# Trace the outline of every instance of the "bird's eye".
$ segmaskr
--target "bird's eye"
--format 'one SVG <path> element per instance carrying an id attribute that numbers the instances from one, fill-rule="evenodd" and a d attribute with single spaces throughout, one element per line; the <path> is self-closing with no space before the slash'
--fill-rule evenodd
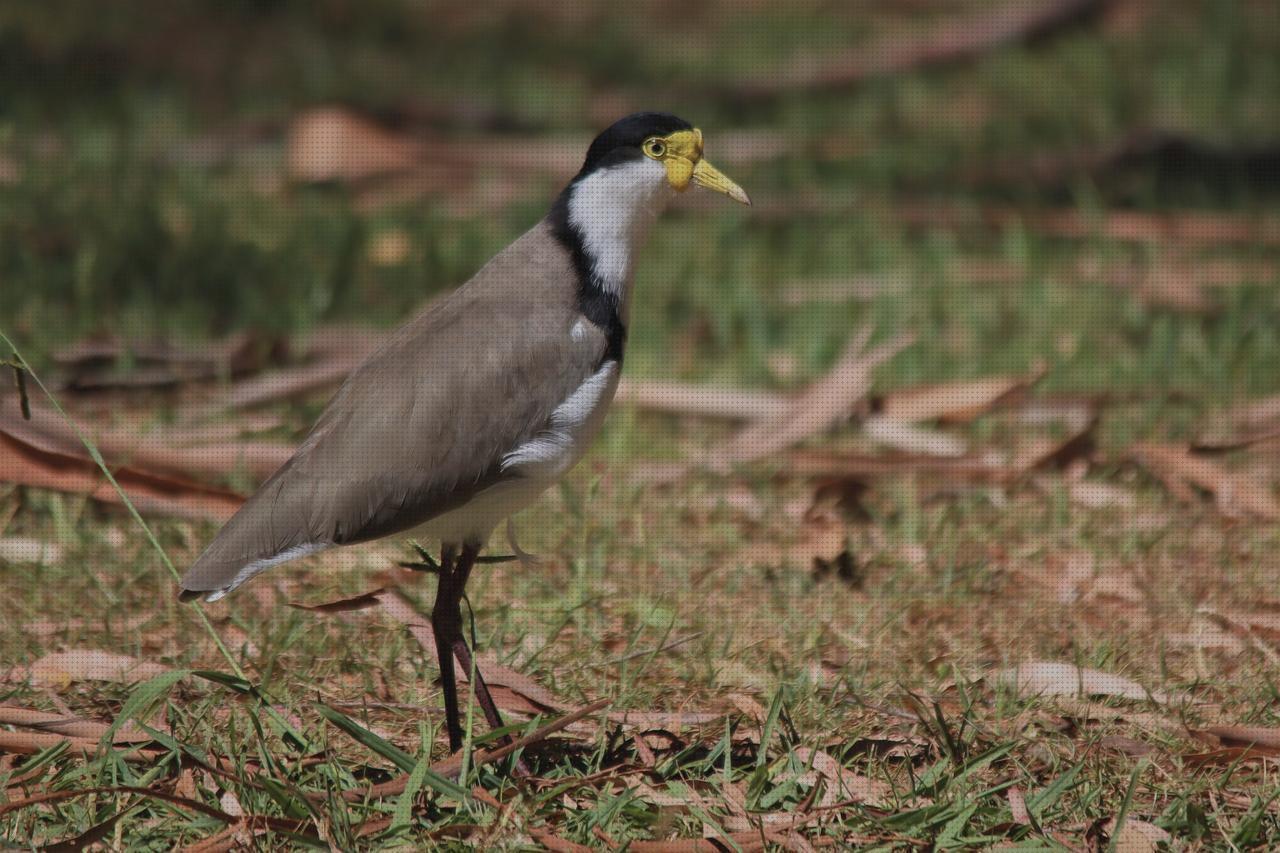
<path id="1" fill-rule="evenodd" d="M 655 159 L 661 158 L 666 153 L 666 145 L 662 140 L 655 138 L 651 138 L 644 143 L 643 150 L 646 155 Z"/>

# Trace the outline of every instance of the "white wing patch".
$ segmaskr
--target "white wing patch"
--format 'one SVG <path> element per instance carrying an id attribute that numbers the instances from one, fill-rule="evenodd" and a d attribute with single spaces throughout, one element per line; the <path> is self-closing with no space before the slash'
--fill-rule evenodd
<path id="1" fill-rule="evenodd" d="M 549 477 L 559 477 L 575 463 L 594 429 L 599 423 L 617 376 L 618 364 L 614 361 L 608 361 L 567 398 L 552 412 L 548 428 L 534 438 L 505 455 L 501 467 L 503 471 L 516 467 L 530 469 L 530 473 L 544 474 Z"/>
<path id="2" fill-rule="evenodd" d="M 312 543 L 296 546 L 286 550 L 275 556 L 254 561 L 245 565 L 236 575 L 228 585 L 222 588 L 211 592 L 204 597 L 206 602 L 215 602 L 234 590 L 258 574 L 273 567 L 323 550 L 330 546 L 319 543 Z"/>

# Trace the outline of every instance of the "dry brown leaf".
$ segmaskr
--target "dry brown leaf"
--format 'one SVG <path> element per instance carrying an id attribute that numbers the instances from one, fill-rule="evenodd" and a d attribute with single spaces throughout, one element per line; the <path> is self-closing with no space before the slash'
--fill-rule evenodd
<path id="1" fill-rule="evenodd" d="M 265 341 L 252 334 L 241 332 L 192 348 L 165 340 L 125 341 L 113 338 L 84 340 L 60 351 L 53 356 L 70 374 L 64 383 L 68 388 L 79 391 L 93 391 L 120 388 L 168 387 L 199 381 L 212 380 L 261 368 L 263 356 L 279 348 L 278 342 Z M 127 371 L 120 368 L 118 363 L 126 357 L 133 362 Z"/>
<path id="2" fill-rule="evenodd" d="M 855 337 L 842 356 L 826 375 L 811 384 L 792 401 L 791 409 L 785 413 L 751 424 L 734 436 L 726 446 L 711 454 L 709 465 L 714 470 L 727 470 L 735 464 L 757 460 L 795 445 L 834 426 L 851 415 L 855 406 L 870 389 L 874 370 L 892 358 L 912 343 L 913 337 L 909 335 L 900 336 L 885 344 L 865 350 L 870 334 L 865 331 Z"/>
<path id="3" fill-rule="evenodd" d="M 1010 807 L 1012 819 L 1015 823 L 1022 825 L 1032 825 L 1032 820 L 1023 793 L 1019 787 L 1013 786 L 1008 789 L 1006 796 Z"/>
<path id="4" fill-rule="evenodd" d="M 50 565 L 58 563 L 62 556 L 62 549 L 58 544 L 27 537 L 0 537 L 0 563 L 30 563 L 42 565 Z"/>
<path id="5" fill-rule="evenodd" d="M 1188 632 L 1177 632 L 1166 634 L 1164 639 L 1171 645 L 1177 647 L 1185 647 L 1210 651 L 1220 651 L 1230 654 L 1240 654 L 1245 650 L 1246 646 L 1237 636 L 1220 630 L 1212 626 Z"/>
<path id="6" fill-rule="evenodd" d="M 1052 704 L 1069 716 L 1084 720 L 1092 720 L 1113 722 L 1118 721 L 1128 722 L 1148 730 L 1183 734 L 1185 730 L 1181 724 L 1155 713 L 1138 711 L 1123 707 L 1115 707 L 1096 702 L 1064 695 L 1055 697 Z"/>
<path id="7" fill-rule="evenodd" d="M 96 739 L 79 738 L 56 734 L 37 732 L 7 731 L 0 728 L 0 752 L 19 755 L 34 755 L 65 743 L 67 744 L 68 754 L 84 758 L 100 757 L 100 742 Z M 114 751 L 114 756 L 126 761 L 152 763 L 163 753 L 159 751 L 133 747 Z"/>
<path id="8" fill-rule="evenodd" d="M 622 710 L 608 712 L 609 721 L 619 725 L 640 729 L 662 729 L 674 732 L 687 728 L 696 728 L 724 719 L 725 714 L 716 712 L 662 711 Z"/>
<path id="9" fill-rule="evenodd" d="M 886 783 L 863 776 L 845 768 L 833 757 L 825 752 L 799 746 L 795 751 L 796 756 L 803 764 L 810 765 L 830 782 L 819 805 L 830 806 L 838 802 L 850 800 L 877 805 L 882 805 L 892 800 L 892 788 Z"/>
<path id="10" fill-rule="evenodd" d="M 908 421 L 881 415 L 874 415 L 865 419 L 862 424 L 863 433 L 876 444 L 905 452 L 938 457 L 956 458 L 964 456 L 968 451 L 968 442 L 962 438 L 939 431 L 918 426 Z"/>
<path id="11" fill-rule="evenodd" d="M 592 848 L 560 837 L 550 832 L 531 828 L 528 835 L 553 853 L 591 853 Z"/>
<path id="12" fill-rule="evenodd" d="M 959 423 L 971 421 L 1032 386 L 1039 377 L 995 376 L 976 380 L 960 381 L 896 390 L 886 395 L 880 403 L 879 413 L 889 418 L 909 423 L 916 423 L 936 420 Z"/>
<path id="13" fill-rule="evenodd" d="M 290 179 L 307 182 L 352 181 L 408 170 L 419 163 L 424 153 L 424 147 L 419 140 L 384 128 L 365 118 L 341 107 L 322 107 L 305 112 L 295 117 L 289 129 L 286 145 L 286 162 Z"/>
<path id="14" fill-rule="evenodd" d="M 26 668 L 14 667 L 5 679 L 11 682 L 27 678 L 35 683 L 61 688 L 78 681 L 105 681 L 131 683 L 152 678 L 170 671 L 168 667 L 124 655 L 93 649 L 76 649 L 47 655 Z"/>
<path id="15" fill-rule="evenodd" d="M 999 681 L 1023 693 L 1056 696 L 1113 696 L 1136 700 L 1169 701 L 1169 695 L 1159 691 L 1148 691 L 1136 682 L 1118 675 L 1097 670 L 1081 668 L 1069 663 L 1045 661 L 1024 663 L 1003 671 L 997 677 Z"/>
<path id="16" fill-rule="evenodd" d="M 108 619 L 104 615 L 94 619 L 45 619 L 24 623 L 21 627 L 22 632 L 32 636 L 45 637 L 66 633 L 85 631 L 105 631 L 109 630 L 114 632 L 135 631 L 151 619 L 152 614 L 140 614 L 122 620 Z"/>
<path id="17" fill-rule="evenodd" d="M 33 405 L 31 421 L 21 418 L 13 408 L 0 405 L 0 430 L 39 450 L 79 457 L 84 451 L 77 431 L 91 438 L 109 464 L 123 463 L 148 471 L 188 474 L 227 474 L 243 470 L 264 479 L 292 455 L 292 447 L 277 442 L 245 441 L 234 438 L 189 446 L 190 431 L 165 429 L 147 430 L 138 428 L 104 429 L 79 421 L 73 426 L 56 411 L 46 406 Z"/>
<path id="18" fill-rule="evenodd" d="M 89 740 L 99 740 L 111 729 L 109 724 L 41 711 L 0 704 L 0 723 L 44 732 Z M 144 733 L 131 721 L 118 728 L 113 737 L 113 744 L 151 742 L 151 736 Z"/>
<path id="19" fill-rule="evenodd" d="M 631 853 L 720 853 L 727 849 L 738 850 L 747 853 L 764 850 L 769 843 L 778 844 L 787 838 L 773 833 L 754 830 L 746 832 L 734 833 L 727 836 L 719 836 L 696 839 L 673 839 L 654 841 L 634 841 L 628 844 L 627 849 Z"/>
<path id="20" fill-rule="evenodd" d="M 1208 766 L 1219 767 L 1235 765 L 1240 763 L 1260 761 L 1280 757 L 1280 750 L 1270 747 L 1255 745 L 1243 747 L 1226 747 L 1205 752 L 1186 754 L 1182 756 L 1182 760 L 1191 767 L 1204 767 Z"/>
<path id="21" fill-rule="evenodd" d="M 1211 735 L 1216 738 L 1225 746 L 1249 746 L 1254 745 L 1276 749 L 1280 749 L 1280 728 L 1268 727 L 1224 725 L 1209 725 L 1191 733 Z"/>
<path id="22" fill-rule="evenodd" d="M 385 339 L 385 331 L 357 325 L 332 325 L 318 330 L 310 336 L 307 351 L 310 361 L 301 365 L 274 370 L 234 383 L 228 392 L 207 404 L 193 407 L 185 413 L 188 420 L 199 420 L 215 416 L 230 410 L 241 410 L 303 396 L 336 387 L 372 353 Z"/>
<path id="23" fill-rule="evenodd" d="M 1275 422 L 1280 420 L 1280 395 L 1268 397 L 1243 403 L 1230 410 L 1228 416 L 1237 429 L 1248 432 L 1271 425 Z"/>
<path id="24" fill-rule="evenodd" d="M 615 399 L 621 403 L 647 409 L 675 414 L 752 421 L 778 417 L 791 410 L 792 402 L 786 395 L 767 391 L 740 389 L 729 389 L 665 381 L 624 378 L 619 384 Z"/>
<path id="25" fill-rule="evenodd" d="M 1132 757 L 1138 757 L 1152 753 L 1155 748 L 1142 741 L 1121 735 L 1107 735 L 1096 741 L 1099 748 L 1116 751 Z"/>
<path id="26" fill-rule="evenodd" d="M 1115 838 L 1113 849 L 1118 853 L 1146 853 L 1160 849 L 1158 845 L 1170 843 L 1172 839 L 1169 833 L 1152 823 L 1127 816 Z M 1112 835 L 1115 819 L 1107 821 L 1103 828 L 1108 835 Z"/>
<path id="27" fill-rule="evenodd" d="M 292 608 L 312 612 L 324 614 L 342 613 L 367 609 L 379 606 L 380 602 L 379 596 L 386 592 L 386 588 L 379 588 L 357 596 L 316 605 L 305 605 L 294 603 L 288 604 Z"/>
<path id="28" fill-rule="evenodd" d="M 1134 509 L 1137 504 L 1136 495 L 1130 490 L 1123 487 L 1097 480 L 1078 480 L 1067 483 L 1068 495 L 1073 502 L 1088 509 Z"/>
<path id="29" fill-rule="evenodd" d="M 1280 521 L 1280 503 L 1271 489 L 1248 472 L 1228 470 L 1214 460 L 1196 455 L 1184 447 L 1152 443 L 1140 443 L 1131 449 L 1131 456 L 1160 478 L 1179 499 L 1185 500 L 1191 492 L 1186 486 L 1190 485 L 1209 492 L 1214 496 L 1217 508 L 1224 516 L 1233 517 L 1246 514 L 1270 521 Z"/>
<path id="30" fill-rule="evenodd" d="M 851 451 L 832 451 L 800 448 L 787 454 L 787 470 L 795 476 L 816 478 L 873 479 L 911 475 L 934 477 L 951 482 L 1002 483 L 1018 478 L 1024 473 L 1016 469 L 1006 460 L 985 455 L 981 457 L 970 456 L 957 459 L 893 452 L 873 455 Z"/>
<path id="31" fill-rule="evenodd" d="M 87 454 L 47 450 L 16 436 L 0 422 L 0 481 L 88 496 L 99 501 L 116 504 L 122 503 L 119 495 Z M 202 520 L 226 521 L 239 507 L 244 500 L 234 493 L 180 478 L 156 474 L 128 466 L 116 468 L 112 473 L 139 512 Z"/>
<path id="32" fill-rule="evenodd" d="M 733 693 L 728 698 L 737 710 L 758 726 L 764 723 L 767 718 L 767 710 L 752 697 L 739 693 Z"/>

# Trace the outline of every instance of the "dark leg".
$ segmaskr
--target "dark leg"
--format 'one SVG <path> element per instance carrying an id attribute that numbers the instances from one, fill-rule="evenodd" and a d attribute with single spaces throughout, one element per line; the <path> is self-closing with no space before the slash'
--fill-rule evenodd
<path id="1" fill-rule="evenodd" d="M 460 719 L 454 663 L 454 639 L 461 636 L 461 618 L 459 604 L 461 589 L 455 587 L 455 545 L 446 544 L 442 547 L 438 589 L 431 619 L 437 651 L 445 709 L 446 725 L 450 742 L 450 750 L 456 752 L 461 748 L 463 739 Z"/>
<path id="2" fill-rule="evenodd" d="M 459 627 L 459 632 L 454 641 L 453 648 L 457 661 L 469 679 L 474 671 L 476 699 L 484 714 L 487 722 L 492 729 L 501 729 L 504 724 L 496 705 L 478 668 L 474 666 L 471 652 Z M 475 563 L 480 550 L 479 546 L 465 545 L 458 559 L 455 570 L 459 599 L 460 599 L 471 570 Z M 461 626 L 460 610 L 459 612 L 459 626 Z"/>
<path id="3" fill-rule="evenodd" d="M 438 590 L 432 616 L 433 633 L 436 642 L 446 709 L 446 724 L 449 734 L 451 751 L 458 751 L 462 746 L 463 739 L 454 667 L 455 656 L 468 680 L 474 671 L 475 695 L 487 722 L 492 729 L 503 728 L 504 722 L 478 668 L 474 667 L 472 655 L 463 636 L 460 604 L 470 572 L 479 554 L 480 546 L 467 543 L 455 557 L 455 546 L 447 545 L 442 548 Z"/>

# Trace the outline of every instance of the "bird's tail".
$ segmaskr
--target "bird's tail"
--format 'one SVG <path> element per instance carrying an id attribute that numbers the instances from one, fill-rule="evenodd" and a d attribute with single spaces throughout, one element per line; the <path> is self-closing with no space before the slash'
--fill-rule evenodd
<path id="1" fill-rule="evenodd" d="M 182 578 L 179 599 L 185 601 L 201 597 L 208 601 L 216 601 L 266 569 L 326 549 L 330 543 L 315 540 L 297 513 L 290 513 L 278 503 L 272 484 L 268 483 L 262 490 L 247 501 L 226 524 Z"/>

